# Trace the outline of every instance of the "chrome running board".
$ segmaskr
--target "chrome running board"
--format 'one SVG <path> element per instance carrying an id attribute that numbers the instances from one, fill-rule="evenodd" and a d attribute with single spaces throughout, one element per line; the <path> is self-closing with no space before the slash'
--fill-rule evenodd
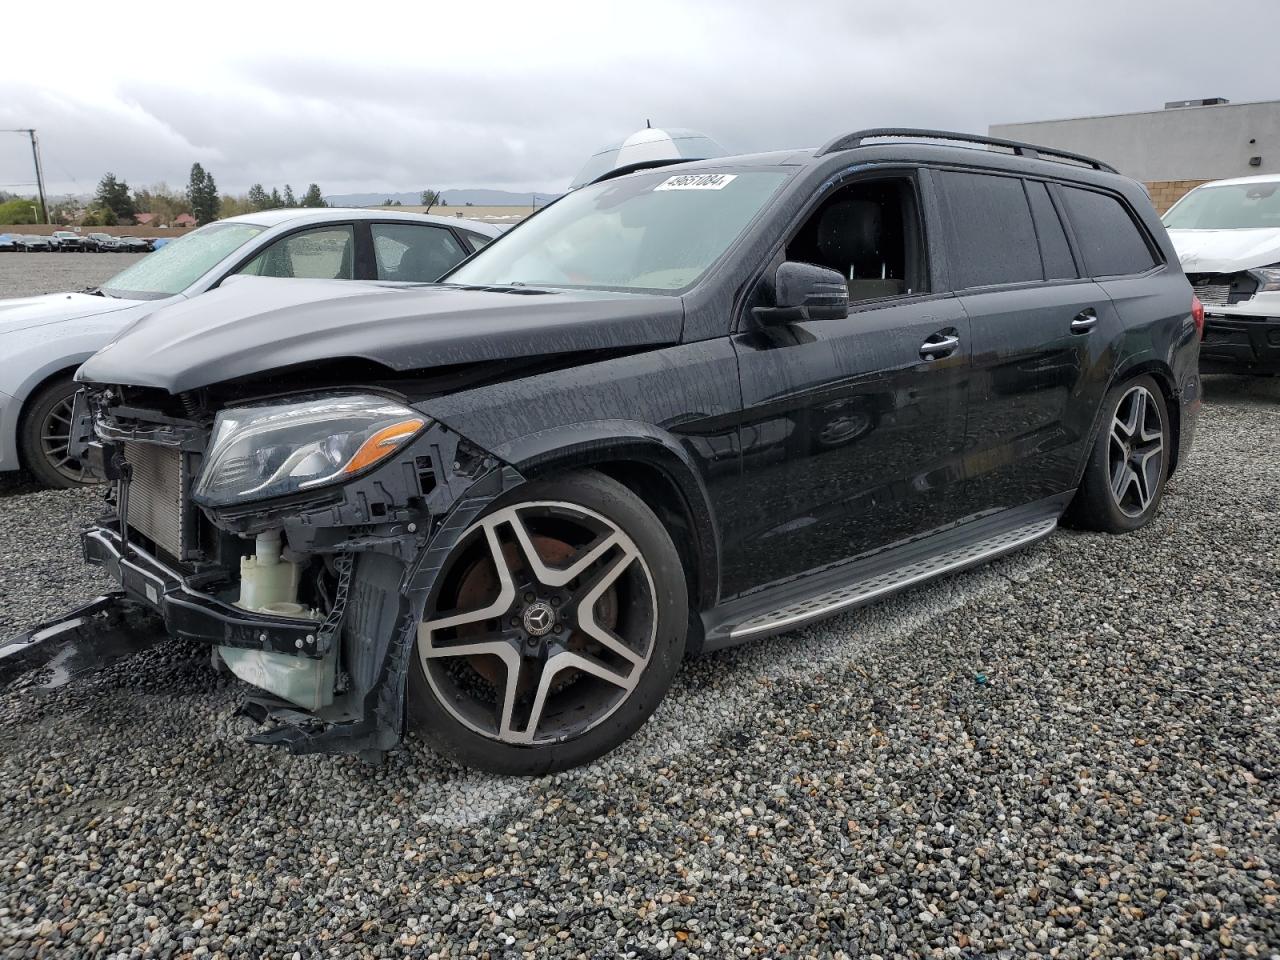
<path id="1" fill-rule="evenodd" d="M 982 539 L 958 546 L 887 571 L 794 602 L 780 609 L 756 615 L 733 626 L 728 633 L 729 643 L 735 643 L 796 628 L 872 601 L 930 579 L 982 563 L 1030 544 L 1051 534 L 1058 525 L 1055 517 L 1034 520 Z"/>

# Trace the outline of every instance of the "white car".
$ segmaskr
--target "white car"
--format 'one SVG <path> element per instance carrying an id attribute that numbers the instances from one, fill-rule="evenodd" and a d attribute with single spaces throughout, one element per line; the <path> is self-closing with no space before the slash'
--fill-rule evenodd
<path id="1" fill-rule="evenodd" d="M 72 378 L 79 365 L 130 324 L 166 304 L 194 297 L 237 275 L 331 279 L 352 279 L 407 283 L 431 282 L 500 234 L 493 226 L 469 220 L 380 210 L 321 208 L 266 211 L 217 221 L 169 243 L 124 270 L 97 289 L 0 301 L 0 472 L 26 468 L 42 483 L 55 487 L 77 486 L 90 480 L 81 464 L 67 456 L 72 401 L 77 388 Z"/>
<path id="2" fill-rule="evenodd" d="M 1202 185 L 1187 193 L 1162 217 L 1181 263 L 1205 311 L 1206 323 L 1201 352 L 1201 372 L 1280 374 L 1280 175 L 1274 174 L 1217 181 Z"/>

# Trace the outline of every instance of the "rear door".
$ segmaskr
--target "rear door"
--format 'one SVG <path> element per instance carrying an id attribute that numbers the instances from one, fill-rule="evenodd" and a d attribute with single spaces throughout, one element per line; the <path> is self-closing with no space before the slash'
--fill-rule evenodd
<path id="1" fill-rule="evenodd" d="M 1060 184 L 1056 188 L 1084 270 L 1108 296 L 1130 334 L 1128 349 L 1151 349 L 1154 342 L 1168 337 L 1167 329 L 1184 330 L 1188 315 L 1189 292 L 1183 283 L 1170 283 L 1170 270 L 1181 279 L 1181 267 L 1167 268 L 1158 247 L 1142 226 L 1140 219 L 1121 195 L 1077 185 Z M 1165 328 L 1158 337 L 1153 325 Z"/>
<path id="2" fill-rule="evenodd" d="M 372 253 L 372 279 L 400 283 L 433 283 L 473 252 L 452 231 L 442 226 L 401 222 L 373 222 L 368 224 Z"/>
<path id="3" fill-rule="evenodd" d="M 969 387 L 964 462 L 966 512 L 973 514 L 1014 507 L 1069 491 L 1091 435 L 1093 417 L 1108 380 L 1119 319 L 1105 291 L 1078 269 L 1059 208 L 1047 183 L 989 172 L 943 170 L 934 172 L 944 206 L 950 281 L 970 319 L 972 334 L 972 375 Z"/>

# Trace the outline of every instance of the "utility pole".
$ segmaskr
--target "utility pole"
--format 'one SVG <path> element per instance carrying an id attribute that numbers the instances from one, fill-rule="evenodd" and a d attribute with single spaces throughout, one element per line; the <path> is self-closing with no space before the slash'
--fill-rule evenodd
<path id="1" fill-rule="evenodd" d="M 45 194 L 42 166 L 39 152 L 37 136 L 35 129 L 28 129 L 31 143 L 41 210 L 44 223 L 49 225 L 50 221 Z"/>
<path id="2" fill-rule="evenodd" d="M 42 168 L 38 146 L 36 130 L 31 128 L 19 128 L 5 131 L 29 135 L 30 139 L 36 176 L 36 182 L 38 190 L 41 215 L 45 224 L 50 224 L 44 187 Z"/>

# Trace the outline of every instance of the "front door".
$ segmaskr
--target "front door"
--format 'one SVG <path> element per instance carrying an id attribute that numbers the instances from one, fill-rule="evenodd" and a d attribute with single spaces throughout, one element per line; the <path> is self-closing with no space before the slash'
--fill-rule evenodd
<path id="1" fill-rule="evenodd" d="M 961 476 L 969 350 L 969 322 L 955 297 L 931 295 L 914 181 L 907 177 L 854 182 L 823 203 L 786 246 L 785 259 L 813 262 L 839 270 L 848 279 L 852 303 L 849 317 L 761 328 L 747 321 L 735 338 L 745 410 L 740 430 L 741 494 L 724 524 L 722 596 L 728 597 L 866 553 L 954 522 L 963 506 L 953 495 Z"/>

